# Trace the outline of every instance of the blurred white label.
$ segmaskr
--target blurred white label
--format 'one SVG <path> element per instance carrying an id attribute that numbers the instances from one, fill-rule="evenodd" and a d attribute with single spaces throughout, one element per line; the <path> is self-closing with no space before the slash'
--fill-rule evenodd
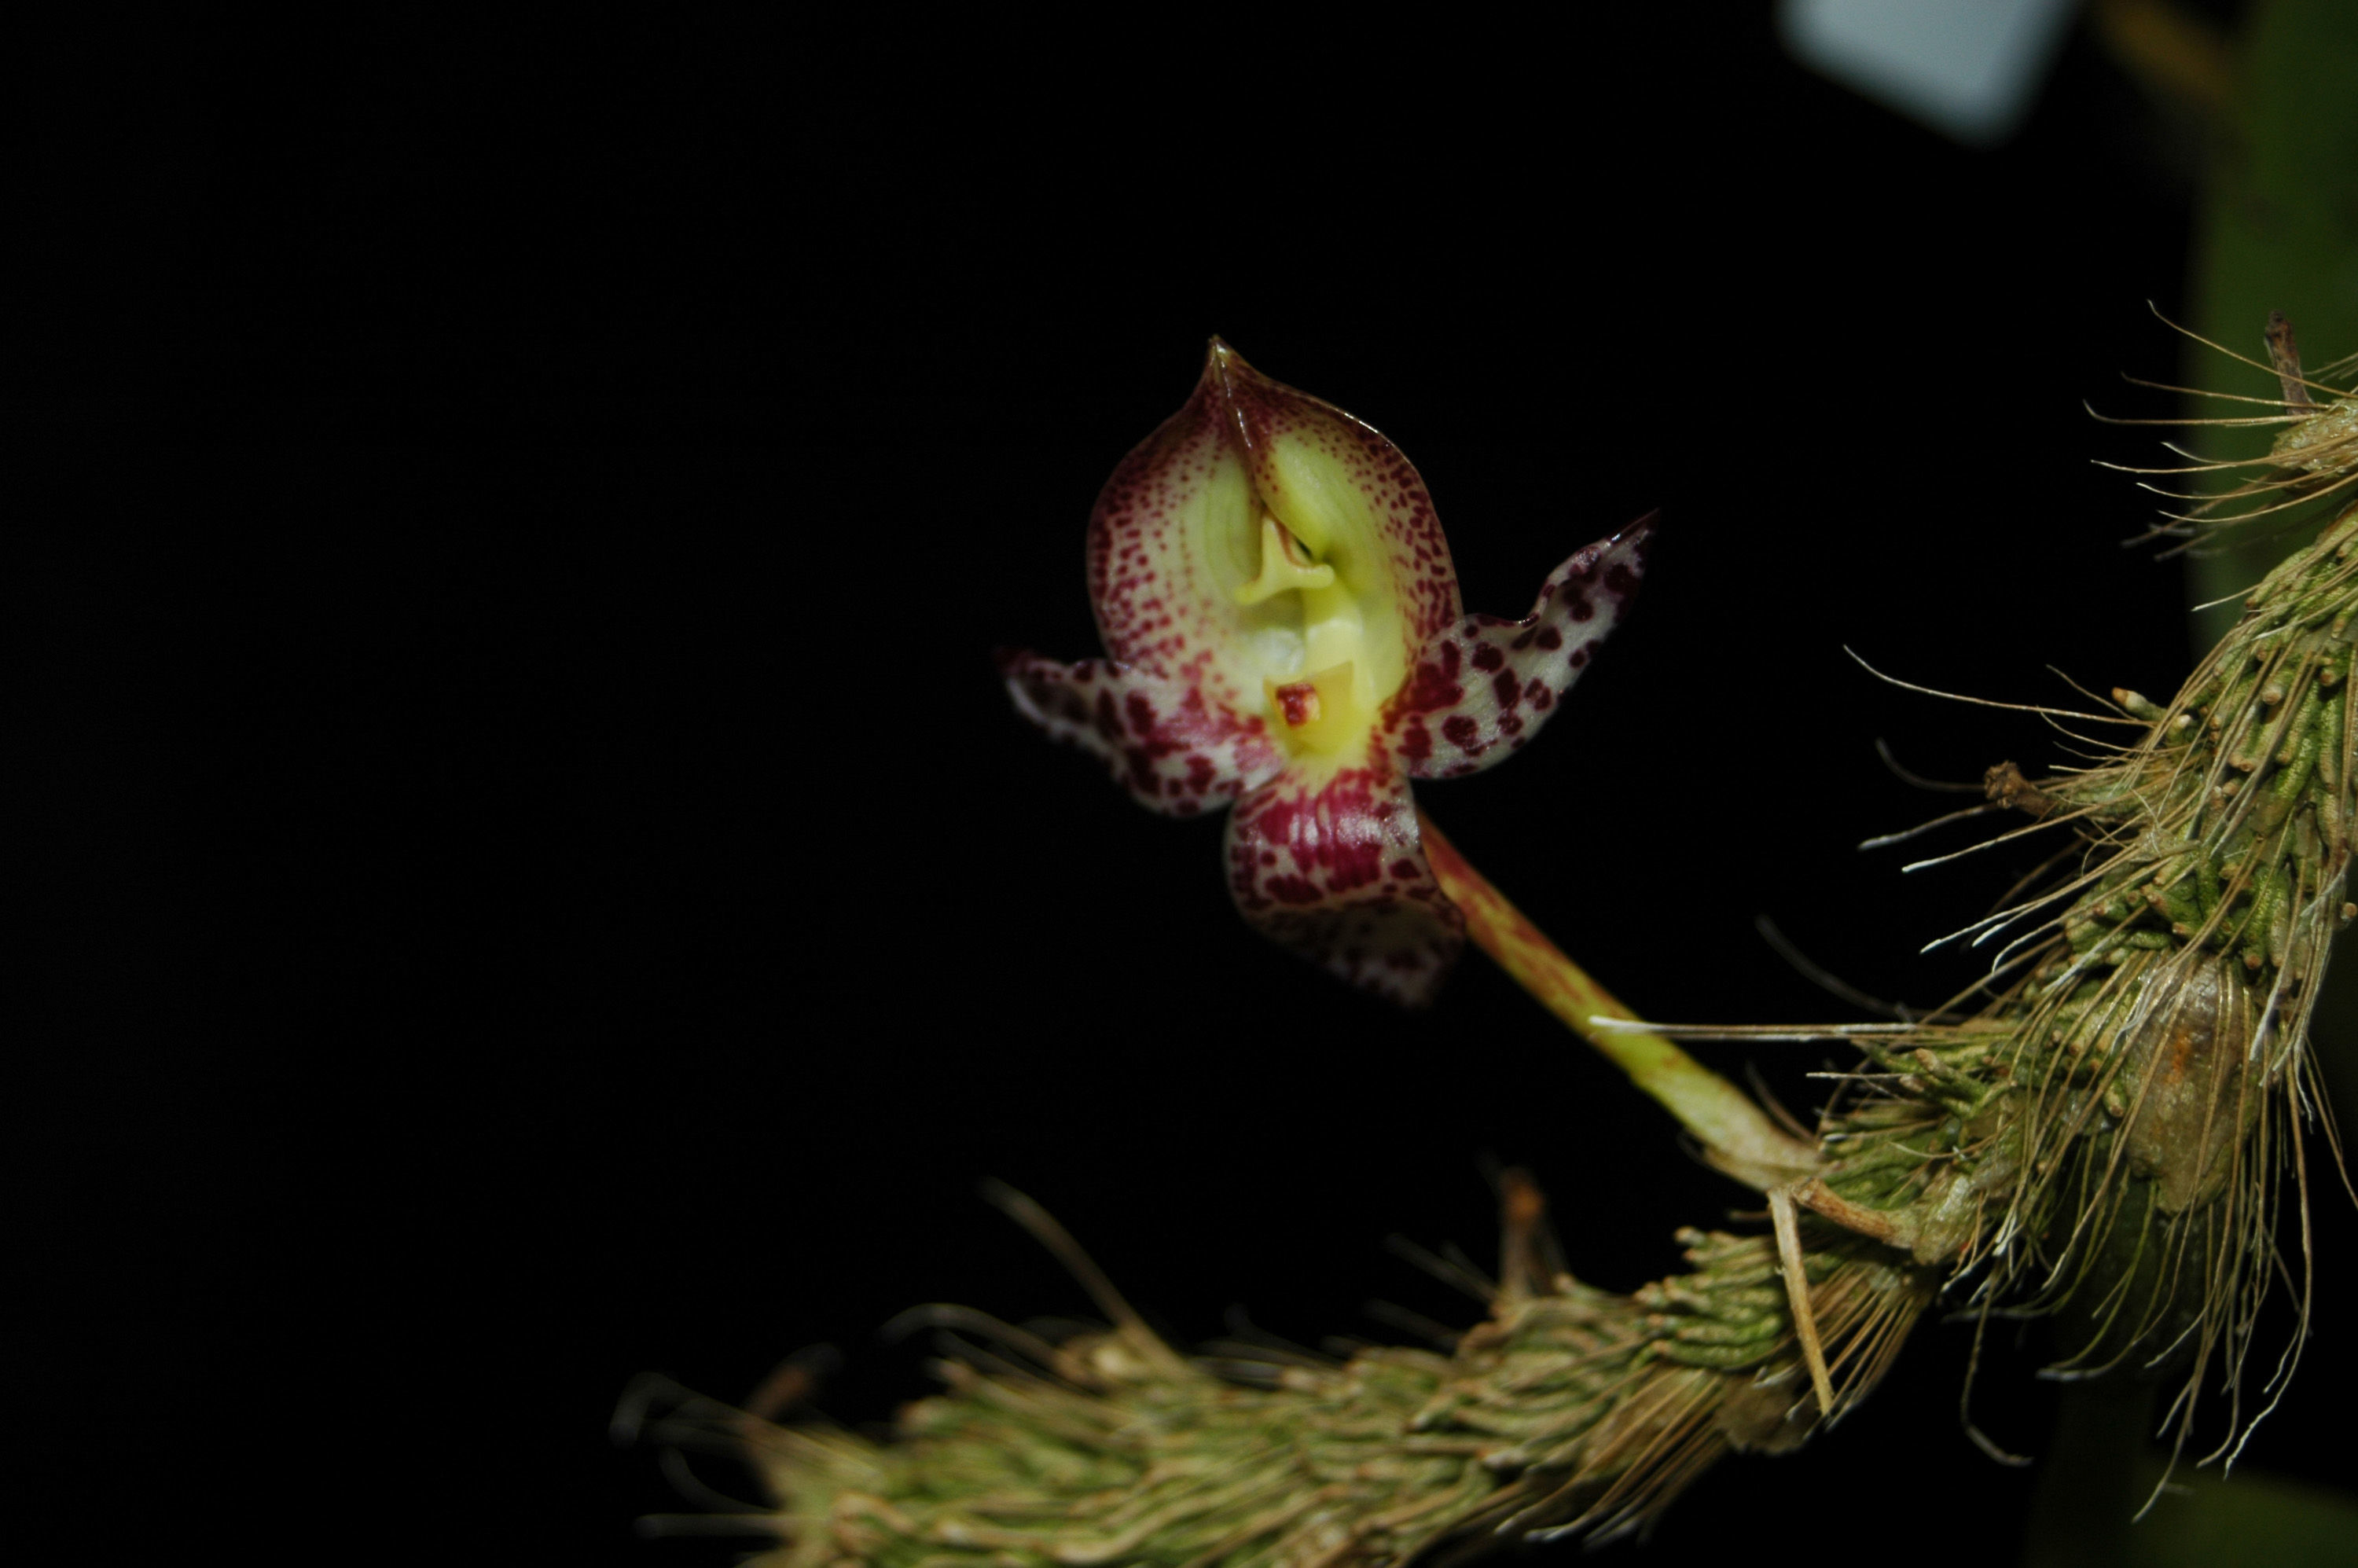
<path id="1" fill-rule="evenodd" d="M 1779 0 L 1779 24 L 1787 47 L 1801 61 L 1890 108 L 1970 145 L 1991 146 L 2011 134 L 2024 117 L 2064 39 L 2078 0 Z"/>

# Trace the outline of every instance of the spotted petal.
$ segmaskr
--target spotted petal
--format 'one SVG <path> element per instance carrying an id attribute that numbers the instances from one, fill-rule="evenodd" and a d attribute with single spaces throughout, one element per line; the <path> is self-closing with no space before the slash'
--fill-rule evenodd
<path id="1" fill-rule="evenodd" d="M 1206 704 L 1202 687 L 1096 659 L 1064 665 L 1027 652 L 1002 653 L 1000 666 L 1016 709 L 1054 738 L 1076 745 L 1098 757 L 1141 804 L 1163 814 L 1183 816 L 1219 807 L 1280 770 L 1282 759 L 1259 715 L 1239 716 Z"/>
<path id="2" fill-rule="evenodd" d="M 1378 751 L 1376 766 L 1342 768 L 1314 781 L 1291 773 L 1260 787 L 1240 800 L 1230 816 L 1227 842 L 1231 890 L 1241 914 L 1264 934 L 1339 977 L 1403 1005 L 1426 1004 L 1463 944 L 1463 917 L 1440 892 L 1424 857 L 1408 784 Z"/>
<path id="3" fill-rule="evenodd" d="M 1575 554 L 1546 579 L 1531 615 L 1514 622 L 1486 615 L 1471 615 L 1436 635 L 1422 649 L 1404 686 L 1384 710 L 1379 728 L 1410 775 L 1426 778 L 1457 776 L 1485 769 L 1523 746 L 1537 731 L 1588 663 L 1595 647 L 1610 632 L 1639 586 L 1652 530 L 1651 516 Z"/>
<path id="4" fill-rule="evenodd" d="M 1121 664 L 1200 684 L 1208 705 L 1245 713 L 1269 710 L 1268 684 L 1304 680 L 1340 660 L 1350 660 L 1367 722 L 1398 686 L 1417 649 L 1461 616 L 1455 577 L 1429 496 L 1411 463 L 1381 434 L 1330 405 L 1264 377 L 1217 340 L 1189 402 L 1117 467 L 1094 508 L 1087 534 L 1088 583 L 1106 651 Z M 1252 591 L 1266 570 L 1264 532 L 1271 519 L 1310 553 L 1348 613 L 1323 627 L 1306 623 L 1302 595 Z"/>
<path id="5" fill-rule="evenodd" d="M 1259 493 L 1271 513 L 1305 543 L 1320 560 L 1331 562 L 1367 617 L 1368 655 L 1379 665 L 1373 676 L 1378 691 L 1393 690 L 1402 662 L 1462 614 L 1456 575 L 1431 498 L 1417 470 L 1392 443 L 1374 428 L 1336 407 L 1260 375 L 1224 343 L 1215 341 L 1204 380 L 1216 386 Z"/>

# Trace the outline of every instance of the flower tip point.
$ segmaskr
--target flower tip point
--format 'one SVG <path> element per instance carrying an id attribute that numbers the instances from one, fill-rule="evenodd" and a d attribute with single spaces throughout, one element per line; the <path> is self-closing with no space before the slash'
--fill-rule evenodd
<path id="1" fill-rule="evenodd" d="M 1199 380 L 1201 384 L 1225 388 L 1232 376 L 1238 371 L 1249 369 L 1240 355 L 1220 337 L 1214 335 L 1208 341 L 1203 372 Z"/>

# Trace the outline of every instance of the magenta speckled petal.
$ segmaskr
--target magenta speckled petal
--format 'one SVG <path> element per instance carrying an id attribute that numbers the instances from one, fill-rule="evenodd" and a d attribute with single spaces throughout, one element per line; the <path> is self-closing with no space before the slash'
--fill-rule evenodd
<path id="1" fill-rule="evenodd" d="M 1216 708 L 1249 712 L 1263 706 L 1260 676 L 1248 645 L 1256 622 L 1272 616 L 1236 603 L 1234 587 L 1251 579 L 1258 565 L 1260 505 L 1240 456 L 1234 450 L 1206 377 L 1181 410 L 1125 457 L 1103 488 L 1087 524 L 1087 578 L 1103 645 L 1115 662 L 1152 674 L 1182 677 L 1206 687 L 1206 700 Z"/>
<path id="2" fill-rule="evenodd" d="M 1065 665 L 1026 652 L 1002 654 L 1000 665 L 1016 709 L 1055 739 L 1077 745 L 1102 760 L 1140 803 L 1165 815 L 1188 816 L 1221 806 L 1280 771 L 1283 762 L 1260 718 L 1206 705 L 1201 687 L 1096 659 Z"/>
<path id="3" fill-rule="evenodd" d="M 1454 565 L 1429 494 L 1417 470 L 1390 441 L 1368 425 L 1332 406 L 1263 376 L 1216 339 L 1205 375 L 1205 384 L 1216 386 L 1250 466 L 1254 485 L 1271 511 L 1348 579 L 1357 571 L 1390 603 L 1403 657 L 1411 657 L 1434 634 L 1458 622 L 1463 612 Z M 1355 548 L 1368 558 L 1356 563 L 1343 557 Z"/>
<path id="4" fill-rule="evenodd" d="M 1274 517 L 1325 565 L 1355 610 L 1354 654 L 1375 702 L 1396 688 L 1417 648 L 1462 616 L 1455 571 L 1428 493 L 1412 464 L 1378 431 L 1327 404 L 1262 376 L 1217 340 L 1188 403 L 1122 460 L 1100 494 L 1087 529 L 1087 577 L 1101 638 L 1115 661 L 1201 683 L 1212 705 L 1253 712 L 1264 708 L 1263 676 L 1310 675 L 1324 662 L 1314 636 L 1305 647 L 1301 606 L 1279 600 L 1240 601 L 1238 591 L 1261 574 L 1263 517 Z"/>
<path id="5" fill-rule="evenodd" d="M 1422 851 L 1408 782 L 1388 765 L 1339 769 L 1317 783 L 1290 774 L 1258 787 L 1237 805 L 1228 827 L 1227 849 L 1232 894 L 1246 919 L 1271 938 L 1348 981 L 1407 1006 L 1426 1004 L 1463 944 L 1463 917 L 1439 891 Z"/>
<path id="6" fill-rule="evenodd" d="M 1650 516 L 1617 535 L 1583 548 L 1548 577 L 1531 615 L 1515 622 L 1482 615 L 1470 616 L 1436 636 L 1421 651 L 1407 682 L 1384 709 L 1379 727 L 1411 775 L 1428 778 L 1458 776 L 1488 767 L 1519 749 L 1534 735 L 1588 663 L 1594 648 L 1613 628 L 1641 579 L 1653 522 Z"/>

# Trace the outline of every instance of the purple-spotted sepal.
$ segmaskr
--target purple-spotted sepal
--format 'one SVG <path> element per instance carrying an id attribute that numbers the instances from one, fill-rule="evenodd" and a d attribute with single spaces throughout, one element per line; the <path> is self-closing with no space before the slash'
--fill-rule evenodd
<path id="1" fill-rule="evenodd" d="M 1434 635 L 1419 653 L 1406 681 L 1383 711 L 1379 728 L 1409 774 L 1425 779 L 1460 776 L 1489 767 L 1529 742 L 1591 660 L 1594 649 L 1613 629 L 1642 579 L 1654 521 L 1650 515 L 1617 535 L 1579 550 L 1548 577 L 1531 614 L 1517 622 L 1476 613 Z"/>
<path id="2" fill-rule="evenodd" d="M 1206 701 L 1203 687 L 1094 659 L 1065 665 L 1026 652 L 1001 652 L 1000 668 L 1016 709 L 1053 738 L 1078 746 L 1098 757 L 1141 804 L 1165 815 L 1184 816 L 1227 806 L 1244 791 L 1281 772 L 1284 762 L 1260 715 L 1241 715 Z"/>

